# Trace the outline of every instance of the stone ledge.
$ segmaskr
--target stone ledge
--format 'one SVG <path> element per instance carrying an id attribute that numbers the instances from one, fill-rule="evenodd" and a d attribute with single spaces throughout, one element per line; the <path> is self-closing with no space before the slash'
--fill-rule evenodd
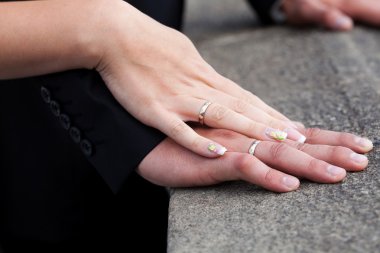
<path id="1" fill-rule="evenodd" d="M 377 252 L 380 248 L 380 179 L 378 146 L 374 150 L 369 154 L 370 164 L 367 170 L 361 173 L 350 173 L 343 183 L 332 185 L 326 185 L 304 182 L 298 191 L 285 194 L 278 194 L 269 192 L 243 182 L 226 183 L 218 186 L 201 188 L 173 190 L 170 207 L 168 253 L 189 252 Z M 291 118 L 304 122 L 310 127 L 319 127 L 356 133 L 376 140 L 380 127 L 380 43 L 380 32 L 367 28 L 357 28 L 351 33 L 335 33 L 313 30 L 306 31 L 283 28 L 270 28 L 242 32 L 228 33 L 217 38 L 203 41 L 199 48 L 204 57 L 220 72 L 253 92 Z"/>

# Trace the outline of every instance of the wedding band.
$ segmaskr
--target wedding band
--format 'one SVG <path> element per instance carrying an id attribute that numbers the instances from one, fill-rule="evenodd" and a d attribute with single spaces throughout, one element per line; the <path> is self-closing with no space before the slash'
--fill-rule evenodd
<path id="1" fill-rule="evenodd" d="M 250 147 L 249 148 L 248 152 L 249 154 L 254 156 L 255 150 L 257 146 L 260 142 L 259 140 L 254 140 Z"/>
<path id="2" fill-rule="evenodd" d="M 202 106 L 199 112 L 198 119 L 199 117 L 199 123 L 202 125 L 204 125 L 204 122 L 205 114 L 208 108 L 212 103 L 208 101 L 206 101 Z"/>

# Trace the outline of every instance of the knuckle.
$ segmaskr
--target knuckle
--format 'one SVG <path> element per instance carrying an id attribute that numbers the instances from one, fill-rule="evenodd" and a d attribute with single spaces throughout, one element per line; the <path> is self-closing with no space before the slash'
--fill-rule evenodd
<path id="1" fill-rule="evenodd" d="M 250 169 L 251 169 L 254 162 L 252 161 L 254 160 L 253 157 L 247 154 L 239 154 L 236 158 L 235 162 L 236 162 L 235 166 L 238 171 L 243 174 L 247 174 Z"/>
<path id="2" fill-rule="evenodd" d="M 312 159 L 308 162 L 307 169 L 306 171 L 308 172 L 311 171 L 317 171 L 318 169 L 322 164 L 323 163 L 319 160 L 314 158 Z"/>
<path id="3" fill-rule="evenodd" d="M 305 151 L 308 145 L 309 144 L 304 143 L 300 143 L 298 141 L 295 145 L 295 148 L 300 151 Z"/>
<path id="4" fill-rule="evenodd" d="M 348 133 L 340 133 L 338 137 L 338 138 L 339 143 L 345 143 L 350 142 L 348 141 L 352 139 L 352 135 Z"/>
<path id="5" fill-rule="evenodd" d="M 333 160 L 335 159 L 339 159 L 345 156 L 345 154 L 348 154 L 352 152 L 349 148 L 338 146 L 332 146 L 330 147 L 329 156 L 328 154 L 329 159 Z"/>
<path id="6" fill-rule="evenodd" d="M 243 113 L 247 112 L 249 108 L 249 104 L 247 102 L 237 99 L 233 101 L 233 110 L 239 113 Z"/>
<path id="7" fill-rule="evenodd" d="M 312 8 L 312 2 L 309 0 L 299 0 L 298 3 L 298 8 L 297 10 L 298 14 L 304 17 L 309 13 Z"/>
<path id="8" fill-rule="evenodd" d="M 269 152 L 271 158 L 273 162 L 275 162 L 282 158 L 284 153 L 288 148 L 288 146 L 284 143 L 276 143 L 271 146 Z"/>
<path id="9" fill-rule="evenodd" d="M 267 122 L 267 125 L 273 128 L 280 129 L 286 129 L 287 127 L 285 126 L 279 121 L 273 118 L 269 118 Z"/>
<path id="10" fill-rule="evenodd" d="M 248 125 L 247 129 L 247 133 L 253 133 L 257 132 L 258 125 L 257 122 L 253 121 L 251 121 Z"/>
<path id="11" fill-rule="evenodd" d="M 169 135 L 173 138 L 175 138 L 180 136 L 184 134 L 185 131 L 186 133 L 187 127 L 184 122 L 177 122 L 173 124 L 172 124 L 171 128 L 170 126 Z"/>
<path id="12" fill-rule="evenodd" d="M 211 109 L 210 113 L 210 117 L 214 120 L 216 121 L 220 121 L 228 117 L 229 113 L 230 113 L 229 109 L 223 106 L 219 105 L 215 105 L 213 108 L 209 108 Z"/>
<path id="13" fill-rule="evenodd" d="M 244 91 L 245 96 L 244 97 L 243 101 L 245 101 L 247 103 L 251 104 L 255 104 L 261 101 L 261 99 L 254 94 L 248 91 Z"/>
<path id="14" fill-rule="evenodd" d="M 216 131 L 215 129 L 215 134 L 219 137 L 223 138 L 221 139 L 232 140 L 237 138 L 241 135 L 233 131 L 224 129 L 217 129 Z"/>
<path id="15" fill-rule="evenodd" d="M 325 24 L 327 24 L 334 19 L 334 15 L 335 13 L 328 11 L 323 11 L 321 14 L 321 21 Z"/>
<path id="16" fill-rule="evenodd" d="M 272 184 L 273 180 L 274 182 L 275 174 L 275 170 L 270 168 L 269 168 L 265 174 L 264 180 L 269 184 Z"/>
<path id="17" fill-rule="evenodd" d="M 321 132 L 321 129 L 317 128 L 310 128 L 306 129 L 306 130 L 305 134 L 308 139 L 310 139 L 318 137 Z"/>

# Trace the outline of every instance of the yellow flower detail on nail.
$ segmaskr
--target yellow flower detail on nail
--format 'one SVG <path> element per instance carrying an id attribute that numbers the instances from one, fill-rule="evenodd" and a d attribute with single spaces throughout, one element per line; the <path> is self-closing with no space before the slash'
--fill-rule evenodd
<path id="1" fill-rule="evenodd" d="M 286 140 L 287 136 L 287 133 L 279 130 L 274 130 L 276 131 L 273 131 L 269 133 L 270 137 L 271 137 L 276 140 L 281 141 L 282 141 Z"/>
<path id="2" fill-rule="evenodd" d="M 208 146 L 208 150 L 217 154 L 221 156 L 224 155 L 227 150 L 225 147 L 215 144 L 211 143 Z"/>
<path id="3" fill-rule="evenodd" d="M 208 148 L 209 150 L 214 152 L 214 150 L 215 152 L 217 148 L 215 144 L 209 144 Z"/>

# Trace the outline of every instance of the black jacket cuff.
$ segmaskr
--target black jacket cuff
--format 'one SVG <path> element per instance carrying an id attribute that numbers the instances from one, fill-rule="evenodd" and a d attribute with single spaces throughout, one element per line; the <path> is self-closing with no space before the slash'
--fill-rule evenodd
<path id="1" fill-rule="evenodd" d="M 60 122 L 62 126 L 67 132 L 75 143 L 79 145 L 82 151 L 92 165 L 93 165 L 109 186 L 115 193 L 119 191 L 127 177 L 132 172 L 149 152 L 162 141 L 165 137 L 162 133 L 139 122 L 124 109 L 114 98 L 97 72 L 90 70 L 75 70 L 52 74 L 39 77 L 42 83 L 41 92 L 42 97 Z"/>

